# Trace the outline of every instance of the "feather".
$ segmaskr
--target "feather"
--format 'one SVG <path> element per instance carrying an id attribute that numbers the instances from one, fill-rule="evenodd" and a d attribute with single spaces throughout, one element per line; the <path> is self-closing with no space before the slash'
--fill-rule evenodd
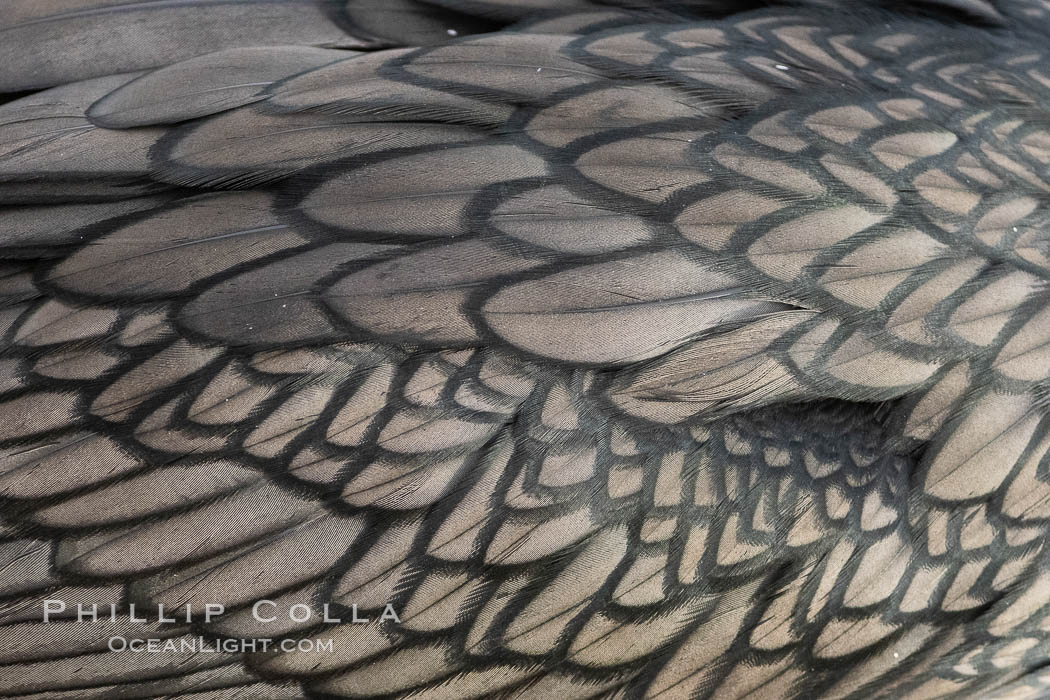
<path id="1" fill-rule="evenodd" d="M 5 232 L 1 242 L 5 257 L 49 257 L 53 255 L 62 255 L 62 251 L 81 244 L 85 238 L 84 230 L 104 221 L 155 208 L 168 201 L 166 197 L 127 198 L 112 202 L 26 207 L 13 207 L 0 210 L 0 224 Z"/>
<path id="2" fill-rule="evenodd" d="M 355 243 L 335 243 L 294 256 L 282 258 L 209 286 L 180 310 L 179 317 L 182 324 L 207 336 L 233 343 L 250 343 L 267 344 L 276 342 L 302 340 L 309 338 L 331 340 L 343 336 L 332 323 L 316 295 L 318 280 L 334 273 L 340 265 L 352 260 L 362 260 L 381 255 L 390 250 L 389 246 Z"/>
<path id="3" fill-rule="evenodd" d="M 412 0 L 349 0 L 345 10 L 349 23 L 364 36 L 375 37 L 396 46 L 423 46 L 442 43 L 457 37 L 497 30 L 500 25 L 470 12 L 459 13 Z"/>
<path id="4" fill-rule="evenodd" d="M 221 49 L 279 44 L 347 48 L 365 47 L 368 43 L 345 34 L 327 12 L 324 1 L 249 0 L 241 3 L 224 0 L 154 0 L 145 2 L 47 3 L 0 29 L 0 92 L 37 88 L 161 66 Z M 71 47 L 68 38 L 74 34 L 82 39 Z"/>
<path id="5" fill-rule="evenodd" d="M 245 107 L 212 118 L 172 134 L 169 141 L 154 153 L 154 175 L 157 179 L 183 186 L 224 186 L 245 188 L 290 176 L 333 160 L 352 162 L 377 152 L 472 142 L 483 136 L 478 131 L 464 126 L 405 121 L 390 123 L 356 123 L 342 115 L 307 113 L 269 115 L 254 107 Z"/>
<path id="6" fill-rule="evenodd" d="M 734 298 L 736 281 L 676 253 L 656 253 L 562 272 L 509 286 L 492 297 L 481 311 L 488 326 L 507 341 L 530 352 L 575 362 L 607 364 L 627 364 L 668 352 L 681 343 L 723 322 L 752 318 L 784 307 L 766 301 Z"/>
<path id="7" fill-rule="evenodd" d="M 382 336 L 413 338 L 421 344 L 469 343 L 478 336 L 472 320 L 462 308 L 474 289 L 491 284 L 492 280 L 535 267 L 538 262 L 517 257 L 490 245 L 468 241 L 423 250 L 411 256 L 371 266 L 335 282 L 325 295 L 326 302 L 332 310 L 349 321 Z M 392 300 L 397 311 L 379 315 L 378 308 L 388 308 Z"/>
<path id="8" fill-rule="evenodd" d="M 546 175 L 550 168 L 543 159 L 525 149 L 509 144 L 494 143 L 421 152 L 392 158 L 352 170 L 342 177 L 324 182 L 307 196 L 302 205 L 302 212 L 310 219 L 329 226 L 370 231 L 390 237 L 454 237 L 461 233 L 460 221 L 473 197 L 487 189 L 508 181 Z M 406 219 L 405 210 L 418 210 L 419 216 Z M 457 181 L 450 181 L 443 173 L 457 171 Z"/>
<path id="9" fill-rule="evenodd" d="M 305 240 L 289 226 L 280 221 L 272 212 L 272 199 L 263 193 L 208 195 L 181 201 L 171 209 L 153 211 L 145 218 L 117 227 L 105 236 L 84 247 L 55 267 L 50 276 L 55 284 L 69 290 L 101 296 L 127 296 L 163 298 L 186 289 L 195 282 L 234 265 L 302 244 Z M 149 261 L 149 269 L 142 266 L 142 261 Z M 202 258 L 200 250 L 208 251 Z"/>
<path id="10" fill-rule="evenodd" d="M 83 114 L 95 99 L 136 76 L 127 74 L 94 79 L 41 92 L 0 106 L 0 182 L 17 184 L 10 194 L 3 195 L 8 202 L 32 201 L 36 198 L 46 198 L 48 202 L 62 196 L 64 182 L 79 185 L 92 194 L 123 193 L 142 182 L 148 162 L 148 152 L 162 132 L 153 128 L 129 133 L 97 128 Z"/>
<path id="11" fill-rule="evenodd" d="M 368 54 L 345 59 L 292 78 L 273 87 L 267 105 L 268 110 L 283 112 L 297 112 L 302 111 L 338 114 L 343 122 L 435 121 L 493 126 L 503 124 L 514 111 L 510 107 L 483 101 L 467 95 L 458 95 L 442 90 L 386 77 L 379 71 L 406 54 L 403 50 Z"/>
<path id="12" fill-rule="evenodd" d="M 45 697 L 598 697 L 725 698 L 996 697 L 1010 690 L 1045 696 L 1046 632 L 1050 344 L 1047 11 L 1038 0 L 881 0 L 770 2 L 587 0 L 350 0 L 11 0 L 0 13 L 0 90 L 11 91 L 0 108 L 0 696 Z M 114 635 L 173 644 L 161 654 L 109 650 Z M 100 606 L 98 624 L 76 606 Z"/>
<path id="13" fill-rule="evenodd" d="M 346 57 L 346 52 L 302 46 L 265 46 L 227 49 L 191 58 L 150 72 L 131 81 L 100 98 L 88 108 L 86 115 L 96 125 L 113 129 L 173 123 L 214 114 L 257 101 L 267 87 L 275 82 Z"/>

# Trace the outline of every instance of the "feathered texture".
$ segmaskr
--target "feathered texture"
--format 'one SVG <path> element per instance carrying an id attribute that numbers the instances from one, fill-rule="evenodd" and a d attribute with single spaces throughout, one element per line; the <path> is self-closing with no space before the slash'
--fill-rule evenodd
<path id="1" fill-rule="evenodd" d="M 0 89 L 13 93 L 0 114 L 0 696 L 35 698 L 717 698 L 1041 698 L 1050 688 L 1050 357 L 1050 6 L 1043 0 L 796 3 L 431 0 L 329 2 L 325 0 L 19 0 L 0 7 Z M 172 642 L 159 654 L 111 650 L 112 636 Z M 42 623 L 45 600 L 64 600 L 67 609 Z M 77 618 L 77 604 L 99 606 L 100 622 Z"/>

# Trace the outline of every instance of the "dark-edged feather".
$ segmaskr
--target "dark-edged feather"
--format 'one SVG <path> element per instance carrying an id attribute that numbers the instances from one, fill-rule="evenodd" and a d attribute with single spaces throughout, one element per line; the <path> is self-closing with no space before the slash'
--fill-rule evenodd
<path id="1" fill-rule="evenodd" d="M 1044 542 L 1050 517 L 1050 314 L 1048 9 L 1041 0 L 678 2 L 194 0 L 17 2 L 0 9 L 0 90 L 23 90 L 0 107 L 0 695 L 16 697 L 383 698 L 981 698 L 1045 696 L 1050 568 Z M 115 633 L 171 641 L 238 642 L 234 650 L 122 653 L 106 648 Z M 114 624 L 79 619 L 71 608 L 42 623 L 47 599 L 115 607 Z M 278 649 L 238 646 L 262 638 L 292 642 Z M 226 606 L 218 619 L 202 619 L 206 603 Z"/>
<path id="2" fill-rule="evenodd" d="M 22 90 L 156 67 L 226 48 L 290 44 L 319 47 L 359 48 L 368 43 L 346 34 L 330 12 L 332 4 L 321 0 L 192 0 L 148 0 L 144 2 L 68 3 L 33 3 L 33 10 L 17 14 L 0 29 L 0 92 Z"/>
<path id="3" fill-rule="evenodd" d="M 94 124 L 108 128 L 123 128 L 174 123 L 218 113 L 262 99 L 266 88 L 277 81 L 346 57 L 347 52 L 300 46 L 268 46 L 227 49 L 196 57 L 153 71 L 131 81 L 101 98 L 88 108 L 86 115 Z"/>

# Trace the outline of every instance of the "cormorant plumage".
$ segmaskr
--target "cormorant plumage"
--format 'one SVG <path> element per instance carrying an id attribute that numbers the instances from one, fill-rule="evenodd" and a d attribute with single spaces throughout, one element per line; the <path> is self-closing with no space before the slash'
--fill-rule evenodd
<path id="1" fill-rule="evenodd" d="M 0 696 L 41 700 L 184 697 L 202 700 L 322 698 L 511 699 L 1043 698 L 1050 696 L 1050 8 L 1049 0 L 779 1 L 680 0 L 1 0 L 0 14 L 0 348 Z"/>

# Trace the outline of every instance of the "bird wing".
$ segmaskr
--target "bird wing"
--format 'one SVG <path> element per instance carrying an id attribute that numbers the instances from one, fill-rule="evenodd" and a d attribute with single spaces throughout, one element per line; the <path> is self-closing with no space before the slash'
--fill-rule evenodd
<path id="1" fill-rule="evenodd" d="M 6 90 L 61 84 L 0 105 L 1 255 L 0 491 L 5 507 L 1 689 L 13 697 L 63 691 L 81 697 L 481 697 L 928 697 L 990 693 L 1042 658 L 1048 426 L 1047 92 L 1043 47 L 962 23 L 872 9 L 771 8 L 701 21 L 686 4 L 669 9 L 486 2 L 332 6 L 328 3 L 155 2 L 14 4 L 16 22 L 0 31 Z M 298 639 L 289 649 L 127 654 L 108 649 L 113 635 L 171 640 Z M 988 2 L 930 2 L 925 10 L 963 12 L 1002 22 Z M 114 627 L 76 618 L 76 603 L 116 606 Z M 135 620 L 131 606 L 193 619 L 184 625 Z M 71 603 L 47 625 L 39 618 L 46 599 Z M 67 50 L 69 35 L 96 37 L 112 37 Z M 214 621 L 200 618 L 206 604 L 225 606 Z"/>

